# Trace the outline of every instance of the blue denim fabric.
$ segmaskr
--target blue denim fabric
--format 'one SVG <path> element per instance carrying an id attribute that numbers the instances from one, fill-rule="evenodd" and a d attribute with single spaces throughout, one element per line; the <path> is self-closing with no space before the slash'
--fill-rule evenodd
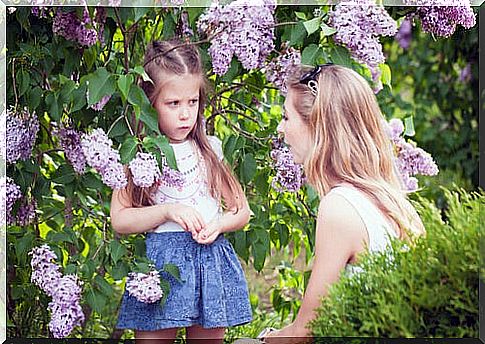
<path id="1" fill-rule="evenodd" d="M 166 232 L 164 233 L 148 233 L 146 239 L 147 255 L 156 265 L 157 270 L 161 270 L 166 263 L 175 264 L 180 270 L 182 282 L 179 282 L 167 273 L 161 273 L 162 277 L 170 282 L 171 289 L 166 302 L 162 307 L 159 302 L 147 304 L 138 301 L 125 291 L 120 309 L 117 327 L 148 331 L 178 327 L 188 327 L 197 324 L 205 328 L 227 327 L 246 323 L 252 321 L 252 315 L 247 286 L 242 268 L 231 244 L 221 234 L 211 245 L 201 245 L 193 240 L 190 233 L 184 232 Z"/>

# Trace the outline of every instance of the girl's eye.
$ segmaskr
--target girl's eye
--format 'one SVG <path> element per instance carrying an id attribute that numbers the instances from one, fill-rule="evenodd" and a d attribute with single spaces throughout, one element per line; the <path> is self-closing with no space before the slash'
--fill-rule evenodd
<path id="1" fill-rule="evenodd" d="M 198 103 L 198 99 L 192 99 L 189 101 L 190 105 L 194 105 Z"/>
<path id="2" fill-rule="evenodd" d="M 177 100 L 175 101 L 173 101 L 169 102 L 169 105 L 172 106 L 178 106 L 179 105 L 179 101 Z"/>

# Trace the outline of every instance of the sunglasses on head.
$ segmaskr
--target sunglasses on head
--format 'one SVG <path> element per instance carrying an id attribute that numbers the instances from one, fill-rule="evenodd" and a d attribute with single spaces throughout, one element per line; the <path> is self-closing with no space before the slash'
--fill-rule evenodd
<path id="1" fill-rule="evenodd" d="M 314 69 L 308 72 L 303 74 L 300 78 L 299 83 L 306 85 L 310 88 L 310 90 L 314 96 L 316 96 L 318 91 L 318 85 L 317 81 L 316 81 L 319 74 L 323 68 L 334 64 L 332 63 L 326 63 L 324 64 L 316 65 Z"/>

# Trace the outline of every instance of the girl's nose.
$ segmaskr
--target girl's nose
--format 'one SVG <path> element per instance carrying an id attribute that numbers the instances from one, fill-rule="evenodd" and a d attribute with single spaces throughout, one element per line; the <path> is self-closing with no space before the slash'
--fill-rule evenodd
<path id="1" fill-rule="evenodd" d="M 184 109 L 183 108 L 179 115 L 179 119 L 182 120 L 187 120 L 190 116 L 188 110 Z"/>

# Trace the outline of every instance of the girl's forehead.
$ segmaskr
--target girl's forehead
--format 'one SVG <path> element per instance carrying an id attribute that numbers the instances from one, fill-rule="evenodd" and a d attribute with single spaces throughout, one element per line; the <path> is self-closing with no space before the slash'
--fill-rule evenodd
<path id="1" fill-rule="evenodd" d="M 164 97 L 177 96 L 191 96 L 198 95 L 201 85 L 201 78 L 199 75 L 187 74 L 178 75 L 172 74 L 165 78 L 161 87 L 160 95 Z"/>

